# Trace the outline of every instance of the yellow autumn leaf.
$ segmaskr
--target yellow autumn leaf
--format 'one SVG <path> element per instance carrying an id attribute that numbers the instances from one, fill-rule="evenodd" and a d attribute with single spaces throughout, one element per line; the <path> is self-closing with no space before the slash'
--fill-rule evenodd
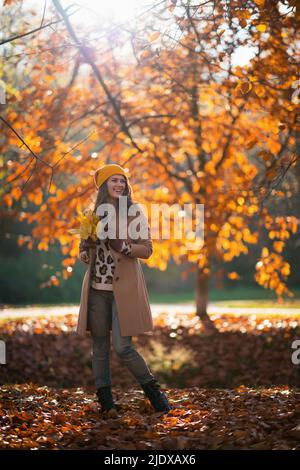
<path id="1" fill-rule="evenodd" d="M 21 196 L 22 192 L 21 188 L 20 187 L 16 187 L 12 189 L 10 195 L 11 193 L 11 195 L 15 200 L 19 200 Z"/>
<path id="2" fill-rule="evenodd" d="M 264 97 L 266 93 L 265 88 L 261 85 L 259 84 L 255 84 L 254 90 L 255 94 L 259 97 Z"/>
<path id="3" fill-rule="evenodd" d="M 278 252 L 279 253 L 281 253 L 283 249 L 284 245 L 284 242 L 280 241 L 275 241 L 273 244 L 274 250 Z"/>
<path id="4" fill-rule="evenodd" d="M 240 277 L 238 273 L 234 272 L 229 272 L 231 273 L 228 273 L 227 277 L 232 280 L 240 279 Z"/>
<path id="5" fill-rule="evenodd" d="M 284 276 L 288 276 L 290 273 L 290 265 L 287 263 L 285 263 L 283 267 L 281 269 L 281 274 Z"/>
<path id="6" fill-rule="evenodd" d="M 69 228 L 68 233 L 75 235 L 75 234 L 79 234 L 80 232 L 80 230 L 78 229 L 70 229 Z"/>
<path id="7" fill-rule="evenodd" d="M 269 255 L 269 251 L 268 248 L 264 247 L 262 250 L 262 257 L 267 257 Z"/>
<path id="8" fill-rule="evenodd" d="M 59 240 L 62 245 L 66 245 L 69 241 L 69 237 L 68 237 L 64 235 L 60 235 L 59 238 Z"/>
<path id="9" fill-rule="evenodd" d="M 280 295 L 284 292 L 285 288 L 284 288 L 283 284 L 279 284 L 275 291 L 276 291 L 277 294 Z"/>
<path id="10" fill-rule="evenodd" d="M 266 24 L 260 24 L 256 26 L 256 29 L 261 32 L 265 32 L 267 27 L 266 28 Z"/>
<path id="11" fill-rule="evenodd" d="M 292 217 L 290 224 L 291 229 L 292 233 L 296 233 L 297 231 L 298 223 L 299 223 L 297 219 L 295 218 L 297 217 Z"/>
<path id="12" fill-rule="evenodd" d="M 69 258 L 65 258 L 62 262 L 63 265 L 65 266 L 69 266 L 74 264 L 74 258 L 68 257 Z"/>
<path id="13" fill-rule="evenodd" d="M 270 150 L 273 154 L 275 154 L 279 152 L 282 146 L 281 143 L 275 140 L 272 140 L 268 142 L 268 146 Z"/>
<path id="14" fill-rule="evenodd" d="M 269 233 L 269 237 L 270 239 L 274 239 L 276 235 L 276 232 L 273 230 L 272 229 Z"/>
<path id="15" fill-rule="evenodd" d="M 13 199 L 9 194 L 5 194 L 2 199 L 4 200 L 5 204 L 9 207 L 11 207 L 13 203 Z"/>
<path id="16" fill-rule="evenodd" d="M 140 55 L 139 58 L 141 60 L 151 57 L 153 55 L 152 51 L 148 50 L 143 51 Z"/>
<path id="17" fill-rule="evenodd" d="M 83 239 L 87 239 L 90 237 L 95 242 L 97 238 L 96 229 L 97 225 L 100 219 L 93 211 L 89 209 L 83 212 L 79 210 L 77 219 L 79 223 L 79 228 L 73 228 L 68 230 L 68 233 L 79 235 Z"/>
<path id="18" fill-rule="evenodd" d="M 241 91 L 242 94 L 247 94 L 252 88 L 252 84 L 251 82 L 247 80 L 248 81 L 244 80 L 246 81 L 240 81 L 237 86 L 236 89 L 237 91 Z"/>
<path id="19" fill-rule="evenodd" d="M 149 34 L 148 41 L 150 42 L 154 42 L 159 36 L 160 38 L 161 33 L 158 31 L 156 32 L 155 32 L 150 35 Z"/>
<path id="20" fill-rule="evenodd" d="M 242 28 L 245 28 L 247 25 L 247 20 L 243 18 L 239 20 L 239 23 Z"/>
<path id="21" fill-rule="evenodd" d="M 38 245 L 37 247 L 39 251 L 43 250 L 48 251 L 48 243 L 43 241 L 41 241 Z"/>
<path id="22" fill-rule="evenodd" d="M 245 143 L 245 147 L 248 149 L 250 149 L 256 144 L 258 139 L 256 138 L 258 137 L 253 137 Z"/>

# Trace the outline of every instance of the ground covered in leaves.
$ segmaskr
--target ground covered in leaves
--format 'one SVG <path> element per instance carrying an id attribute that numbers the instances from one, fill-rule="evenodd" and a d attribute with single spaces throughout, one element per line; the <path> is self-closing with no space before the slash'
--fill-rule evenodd
<path id="1" fill-rule="evenodd" d="M 198 318 L 191 315 L 169 316 L 167 311 L 155 320 L 157 328 L 151 333 L 134 338 L 135 346 L 143 355 L 152 371 L 158 378 L 175 408 L 167 414 L 155 413 L 127 369 L 112 352 L 112 375 L 114 396 L 120 407 L 118 419 L 105 419 L 101 417 L 95 398 L 92 375 L 89 338 L 81 339 L 75 334 L 76 318 L 72 316 L 11 320 L 0 323 L 0 338 L 6 342 L 7 364 L 0 366 L 0 377 L 2 385 L 0 389 L 0 449 L 151 449 L 300 449 L 300 407 L 299 366 L 293 364 L 291 358 L 293 352 L 292 343 L 300 337 L 300 318 L 276 315 L 271 317 L 255 316 L 214 315 L 212 319 L 218 331 L 207 334 Z"/>
<path id="2" fill-rule="evenodd" d="M 120 406 L 119 417 L 112 419 L 102 419 L 98 412 L 98 407 L 92 394 L 81 388 L 73 389 L 56 389 L 48 387 L 38 387 L 32 384 L 26 385 L 1 386 L 1 430 L 0 449 L 93 449 L 112 450 L 119 449 L 138 450 L 147 449 L 151 450 L 164 449 L 170 450 L 199 449 L 300 449 L 299 439 L 300 435 L 299 421 L 300 417 L 300 393 L 283 387 L 266 389 L 251 389 L 243 387 L 233 390 L 209 390 L 196 387 L 185 389 L 167 389 L 168 396 L 175 408 L 167 414 L 153 412 L 148 402 L 143 399 L 140 391 L 135 389 L 125 392 L 117 388 L 113 389 L 117 402 Z"/>

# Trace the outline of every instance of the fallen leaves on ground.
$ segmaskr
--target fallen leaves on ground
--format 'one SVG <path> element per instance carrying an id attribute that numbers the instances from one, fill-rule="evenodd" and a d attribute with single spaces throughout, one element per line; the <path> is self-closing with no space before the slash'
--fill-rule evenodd
<path id="1" fill-rule="evenodd" d="M 0 449 L 63 449 L 140 450 L 226 449 L 300 449 L 299 441 L 300 393 L 287 387 L 253 389 L 242 387 L 232 390 L 209 390 L 196 387 L 180 390 L 166 389 L 170 402 L 175 408 L 166 414 L 153 412 L 149 403 L 138 389 L 123 390 L 113 387 L 115 399 L 120 409 L 118 417 L 113 419 L 103 419 L 98 410 L 94 395 L 83 388 L 65 389 L 57 389 L 45 386 L 39 387 L 33 384 L 9 385 L 0 387 L 1 399 L 0 417 L 1 423 Z"/>
<path id="2" fill-rule="evenodd" d="M 206 334 L 198 317 L 190 315 L 170 316 L 165 312 L 157 319 L 155 331 L 134 338 L 135 346 L 147 360 L 150 367 L 164 384 L 176 387 L 189 387 L 193 386 L 231 388 L 241 385 L 256 386 L 282 385 L 299 386 L 299 366 L 294 365 L 291 358 L 294 351 L 292 347 L 293 341 L 300 338 L 300 319 L 296 317 L 275 315 L 271 317 L 262 315 L 240 316 L 219 314 L 211 317 L 219 333 Z M 91 367 L 91 338 L 82 339 L 75 332 L 77 318 L 74 314 L 60 317 L 28 318 L 8 321 L 0 324 L 0 336 L 6 343 L 7 364 L 0 367 L 0 383 L 23 383 L 30 382 L 38 384 L 59 387 L 94 386 Z M 112 373 L 114 385 L 126 388 L 135 384 L 135 380 L 112 351 Z"/>
<path id="3" fill-rule="evenodd" d="M 0 324 L 0 336 L 6 342 L 7 364 L 0 367 L 1 386 L 0 391 L 0 449 L 147 449 L 151 450 L 212 449 L 299 449 L 300 417 L 299 366 L 292 365 L 292 341 L 300 337 L 300 320 L 291 316 L 250 316 L 216 315 L 211 318 L 219 332 L 207 334 L 197 317 L 187 316 L 169 318 L 165 315 L 156 320 L 156 328 L 152 333 L 133 338 L 137 349 L 147 358 L 147 362 L 162 384 L 174 409 L 167 414 L 155 413 L 130 373 L 113 352 L 112 365 L 113 394 L 120 409 L 118 419 L 104 419 L 99 412 L 93 385 L 89 338 L 83 339 L 75 335 L 76 317 L 71 316 L 12 320 Z"/>

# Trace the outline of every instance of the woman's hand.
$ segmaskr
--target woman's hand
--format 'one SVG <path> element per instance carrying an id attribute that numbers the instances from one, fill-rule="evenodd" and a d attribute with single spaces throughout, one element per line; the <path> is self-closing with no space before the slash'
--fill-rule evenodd
<path id="1" fill-rule="evenodd" d="M 109 246 L 115 250 L 115 251 L 128 255 L 131 253 L 131 243 L 129 243 L 125 240 L 119 239 L 109 239 Z"/>
<path id="2" fill-rule="evenodd" d="M 90 260 L 89 253 L 89 249 L 92 248 L 96 248 L 96 242 L 94 242 L 89 236 L 88 239 L 81 239 L 79 247 L 79 253 L 78 258 L 83 262 L 88 264 Z"/>
<path id="3" fill-rule="evenodd" d="M 112 247 L 115 251 L 120 252 L 122 248 L 123 244 L 123 240 L 117 239 L 109 239 L 109 246 Z"/>
<path id="4" fill-rule="evenodd" d="M 96 243 L 97 242 L 93 241 L 89 236 L 88 239 L 81 239 L 79 247 L 79 251 L 89 251 L 89 248 L 96 248 Z"/>
<path id="5" fill-rule="evenodd" d="M 79 253 L 79 256 L 80 260 L 84 262 L 85 263 L 89 263 L 89 256 L 87 251 L 83 251 Z"/>

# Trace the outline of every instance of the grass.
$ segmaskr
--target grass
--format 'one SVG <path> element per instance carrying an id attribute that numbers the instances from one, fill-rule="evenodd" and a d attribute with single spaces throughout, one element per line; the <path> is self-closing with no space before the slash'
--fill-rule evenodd
<path id="1" fill-rule="evenodd" d="M 300 289 L 292 290 L 296 297 L 287 299 L 281 304 L 277 301 L 274 292 L 269 291 L 259 287 L 252 287 L 230 288 L 221 290 L 211 289 L 209 296 L 209 302 L 221 307 L 236 308 L 293 308 L 300 308 Z M 195 295 L 193 291 L 169 293 L 157 293 L 149 292 L 150 304 L 162 304 L 179 305 L 194 304 L 195 300 Z M 16 309 L 24 307 L 30 308 L 30 306 L 43 308 L 44 307 L 69 307 L 74 306 L 78 307 L 78 303 L 74 304 L 66 303 L 54 304 L 56 303 L 38 304 L 29 304 L 3 305 L 3 307 Z M 0 321 L 4 321 L 10 318 L 5 316 L 0 313 Z M 43 312 L 38 316 L 44 316 Z M 21 313 L 19 318 L 22 318 Z"/>
<path id="2" fill-rule="evenodd" d="M 156 304 L 162 303 L 177 304 L 182 303 L 193 302 L 194 300 L 194 293 L 192 292 L 167 293 L 155 293 L 149 292 L 149 298 L 151 303 Z"/>
<path id="3" fill-rule="evenodd" d="M 279 304 L 277 300 L 274 292 L 262 288 L 258 287 L 243 287 L 223 289 L 224 290 L 211 289 L 209 293 L 209 302 L 230 307 L 278 307 L 282 306 L 287 308 L 291 307 L 298 308 L 300 305 L 300 289 L 294 289 L 291 291 L 295 294 L 295 298 L 287 298 L 283 304 Z M 189 292 L 167 293 L 149 293 L 150 303 L 167 303 L 172 304 L 193 303 L 195 298 L 194 291 Z"/>
<path id="4" fill-rule="evenodd" d="M 275 300 L 267 300 L 261 299 L 263 300 L 241 300 L 217 301 L 213 303 L 223 307 L 234 308 L 300 308 L 300 299 L 288 300 L 284 301 L 284 303 L 280 303 Z"/>

